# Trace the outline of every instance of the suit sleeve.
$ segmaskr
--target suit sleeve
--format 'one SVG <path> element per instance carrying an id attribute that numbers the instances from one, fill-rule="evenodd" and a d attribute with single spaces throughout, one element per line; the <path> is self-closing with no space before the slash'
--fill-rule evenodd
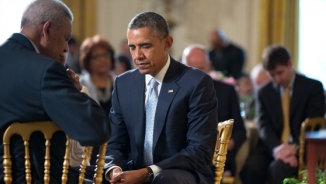
<path id="1" fill-rule="evenodd" d="M 119 104 L 118 91 L 118 86 L 117 88 L 119 76 L 118 78 L 117 76 L 115 83 L 114 84 L 114 90 L 112 94 L 112 107 L 110 111 L 110 115 L 111 131 L 114 132 L 111 136 L 106 149 L 106 160 L 105 169 L 109 168 L 113 166 L 118 166 L 122 168 L 123 170 L 127 170 L 127 166 L 126 161 L 128 159 L 128 155 L 130 151 L 130 144 L 128 131 L 125 123 L 124 120 L 121 108 Z"/>
<path id="2" fill-rule="evenodd" d="M 238 97 L 234 88 L 232 87 L 230 91 L 231 95 L 229 96 L 231 97 L 230 102 L 232 103 L 231 108 L 232 108 L 231 111 L 232 117 L 234 120 L 233 130 L 232 133 L 231 137 L 234 141 L 235 144 L 234 147 L 233 151 L 236 153 L 246 139 L 246 131 L 242 117 L 241 118 L 239 103 Z M 221 108 L 223 108 L 222 106 Z"/>
<path id="3" fill-rule="evenodd" d="M 268 147 L 270 155 L 273 156 L 273 149 L 281 144 L 280 139 L 275 132 L 271 125 L 271 117 L 269 117 L 269 115 L 267 111 L 266 104 L 264 103 L 261 91 L 260 89 L 257 93 L 256 100 L 256 110 L 258 126 L 258 131 L 260 139 L 262 140 L 264 144 Z"/>
<path id="4" fill-rule="evenodd" d="M 172 156 L 155 164 L 164 170 L 174 168 L 186 170 L 198 170 L 204 168 L 209 168 L 212 164 L 212 156 L 216 141 L 217 129 L 217 101 L 213 85 L 212 79 L 207 75 L 203 75 L 196 84 L 193 90 L 188 99 L 188 108 L 189 110 L 187 115 L 188 119 L 187 125 L 188 129 L 187 134 L 187 146 L 176 153 Z"/>
<path id="5" fill-rule="evenodd" d="M 317 81 L 314 88 L 313 89 L 311 85 L 311 94 L 309 98 L 307 110 L 307 117 L 323 117 L 325 114 L 325 97 L 323 89 L 323 85 L 318 81 Z"/>
<path id="6" fill-rule="evenodd" d="M 82 146 L 93 146 L 101 144 L 107 141 L 110 135 L 110 127 L 108 117 L 104 110 L 93 100 L 85 94 L 80 92 L 75 88 L 71 79 L 69 78 L 65 69 L 59 62 L 52 62 L 44 73 L 43 79 L 41 85 L 41 97 L 44 108 L 49 117 L 66 133 L 73 139 L 78 140 Z"/>

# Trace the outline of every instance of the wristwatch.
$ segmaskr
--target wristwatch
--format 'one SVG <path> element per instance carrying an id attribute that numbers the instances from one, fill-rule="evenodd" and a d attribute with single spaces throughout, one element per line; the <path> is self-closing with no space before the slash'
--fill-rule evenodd
<path id="1" fill-rule="evenodd" d="M 150 167 L 146 167 L 146 168 L 148 171 L 148 182 L 152 183 L 152 182 L 154 178 L 154 174 L 151 168 Z"/>

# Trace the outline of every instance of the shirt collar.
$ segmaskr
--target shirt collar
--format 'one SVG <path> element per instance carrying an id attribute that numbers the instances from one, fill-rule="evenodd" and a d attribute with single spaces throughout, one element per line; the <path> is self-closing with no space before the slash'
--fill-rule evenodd
<path id="1" fill-rule="evenodd" d="M 25 35 L 23 33 L 19 33 L 21 34 L 27 38 L 32 44 L 34 48 L 37 53 L 40 53 L 38 49 L 34 43 Z"/>
<path id="2" fill-rule="evenodd" d="M 168 54 L 168 59 L 165 65 L 155 77 L 154 77 L 157 82 L 161 85 L 163 81 L 165 75 L 167 71 L 170 64 L 170 57 Z M 148 85 L 149 85 L 149 83 L 152 78 L 152 76 L 148 74 L 146 74 L 145 77 L 145 84 Z"/>
<path id="3" fill-rule="evenodd" d="M 294 88 L 293 87 L 293 86 L 295 79 L 296 75 L 294 71 L 293 72 L 292 77 L 289 84 L 290 89 Z"/>

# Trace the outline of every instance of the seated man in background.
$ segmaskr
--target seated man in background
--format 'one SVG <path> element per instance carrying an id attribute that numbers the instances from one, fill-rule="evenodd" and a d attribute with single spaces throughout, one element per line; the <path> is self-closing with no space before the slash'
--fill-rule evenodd
<path id="1" fill-rule="evenodd" d="M 13 122 L 54 121 L 71 138 L 79 141 L 81 145 L 88 146 L 93 146 L 98 145 L 108 140 L 110 131 L 107 115 L 97 103 L 86 95 L 80 92 L 81 87 L 78 81 L 78 78 L 71 69 L 68 74 L 64 66 L 65 54 L 68 50 L 67 42 L 70 38 L 72 33 L 72 25 L 73 16 L 69 8 L 59 0 L 36 0 L 31 3 L 24 12 L 21 23 L 21 32 L 13 34 L 0 48 L 0 84 L 1 88 L 0 93 L 0 137 L 2 137 L 7 127 Z M 50 184 L 61 183 L 62 167 L 65 148 L 66 136 L 61 132 L 53 136 L 51 140 L 51 163 Z M 33 183 L 39 182 L 43 183 L 44 167 L 44 138 L 42 134 L 37 133 L 32 135 L 30 143 L 30 152 Z M 12 170 L 13 183 L 25 183 L 24 146 L 22 139 L 18 136 L 14 136 L 11 140 Z M 78 183 L 78 170 L 70 169 L 67 183 Z M 3 145 L 1 141 L 0 150 L 0 181 L 3 181 Z"/>
<path id="2" fill-rule="evenodd" d="M 236 171 L 235 158 L 238 150 L 242 144 L 246 139 L 246 131 L 244 125 L 243 120 L 240 115 L 239 104 L 238 98 L 234 86 L 229 85 L 223 82 L 214 80 L 214 87 L 218 103 L 218 108 L 217 112 L 218 116 L 218 123 L 230 119 L 234 119 L 234 124 L 231 139 L 229 140 L 227 158 L 225 167 L 225 171 L 231 171 L 230 175 L 234 176 Z M 182 57 L 182 63 L 192 67 L 195 67 L 207 73 L 211 67 L 207 52 L 204 46 L 197 44 L 193 44 L 184 49 Z M 225 172 L 226 175 L 229 172 Z"/>
<path id="3" fill-rule="evenodd" d="M 210 40 L 212 47 L 212 49 L 209 53 L 209 57 L 211 61 L 213 66 L 213 70 L 219 71 L 223 73 L 224 76 L 229 77 L 233 77 L 234 79 L 238 79 L 242 74 L 243 67 L 245 64 L 245 51 L 241 48 L 228 40 L 224 31 L 220 29 L 215 29 L 211 32 L 210 36 Z"/>
<path id="4" fill-rule="evenodd" d="M 241 173 L 241 177 L 244 184 L 261 184 L 268 180 L 269 184 L 278 184 L 283 183 L 284 178 L 296 176 L 298 163 L 296 147 L 299 145 L 299 140 L 301 124 L 306 118 L 324 116 L 325 111 L 323 87 L 319 81 L 311 79 L 296 73 L 292 67 L 292 61 L 289 53 L 283 46 L 277 45 L 271 45 L 264 50 L 263 55 L 263 67 L 268 72 L 271 77 L 272 81 L 264 85 L 258 90 L 256 98 L 257 119 L 258 123 L 260 139 L 252 155 L 249 156 Z"/>

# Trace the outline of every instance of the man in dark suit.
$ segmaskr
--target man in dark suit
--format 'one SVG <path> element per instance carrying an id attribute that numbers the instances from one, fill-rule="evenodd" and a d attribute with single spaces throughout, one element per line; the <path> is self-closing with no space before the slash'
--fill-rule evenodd
<path id="1" fill-rule="evenodd" d="M 236 79 L 240 78 L 243 72 L 243 67 L 245 63 L 245 53 L 243 49 L 236 45 L 232 43 L 228 40 L 224 31 L 220 29 L 216 29 L 211 32 L 210 42 L 211 40 L 212 49 L 209 53 L 209 57 L 212 63 L 213 67 L 214 70 L 222 72 L 225 76 L 230 77 L 234 77 L 232 78 Z"/>
<path id="2" fill-rule="evenodd" d="M 216 95 L 218 102 L 218 121 L 221 122 L 230 119 L 234 119 L 234 123 L 233 128 L 231 139 L 229 140 L 227 158 L 225 166 L 225 171 L 230 171 L 233 176 L 235 175 L 235 157 L 239 148 L 246 139 L 246 131 L 244 125 L 243 120 L 240 114 L 239 102 L 234 86 L 227 84 L 223 82 L 214 80 L 214 87 Z M 209 61 L 208 54 L 204 46 L 197 44 L 193 44 L 184 49 L 182 59 L 182 63 L 183 63 L 189 66 L 198 68 L 207 73 L 211 67 L 211 62 Z"/>
<path id="3" fill-rule="evenodd" d="M 64 59 L 64 55 L 68 50 L 67 42 L 71 36 L 71 25 L 73 16 L 69 8 L 60 1 L 54 0 L 45 1 L 43 0 L 32 1 L 23 14 L 21 32 L 13 34 L 4 44 L 0 46 L 0 84 L 1 88 L 0 93 L 0 137 L 2 137 L 5 130 L 12 122 L 21 122 L 44 121 L 52 120 L 66 133 L 73 139 L 79 141 L 81 145 L 90 146 L 98 145 L 108 140 L 109 136 L 109 121 L 106 113 L 97 103 L 84 94 L 79 91 L 81 86 L 78 82 L 78 77 L 71 71 L 67 72 L 63 65 Z M 33 134 L 30 143 L 30 151 L 33 182 L 43 182 L 44 166 L 44 138 L 42 134 Z M 61 183 L 63 156 L 65 149 L 65 134 L 59 133 L 52 138 L 51 145 L 51 178 L 50 183 Z M 20 137 L 16 137 L 11 138 L 12 169 L 13 183 L 25 183 L 24 149 L 23 142 Z M 68 183 L 78 183 L 78 171 L 74 171 L 71 167 L 71 171 L 68 178 Z M 1 141 L 0 152 L 0 181 L 3 182 L 3 146 Z"/>
<path id="4" fill-rule="evenodd" d="M 241 174 L 242 179 L 244 184 L 258 184 L 265 183 L 266 177 L 270 184 L 279 184 L 283 182 L 284 178 L 296 176 L 298 162 L 296 149 L 299 144 L 299 139 L 301 123 L 307 118 L 320 116 L 324 116 L 325 109 L 324 102 L 323 86 L 320 82 L 298 74 L 293 70 L 290 55 L 284 47 L 279 45 L 273 45 L 266 48 L 263 54 L 263 66 L 268 72 L 271 77 L 272 81 L 264 85 L 258 90 L 256 99 L 258 124 L 259 128 L 259 133 L 260 139 L 256 149 L 246 162 Z"/>
<path id="5" fill-rule="evenodd" d="M 166 20 L 159 14 L 152 12 L 144 12 L 135 16 L 129 24 L 127 33 L 130 50 L 137 69 L 126 72 L 116 78 L 112 102 L 112 107 L 110 116 L 112 132 L 107 149 L 106 178 L 112 183 L 131 183 L 135 184 L 144 182 L 161 183 L 213 183 L 212 156 L 216 141 L 217 125 L 217 103 L 214 91 L 212 79 L 205 73 L 197 69 L 190 68 L 176 61 L 168 53 L 173 43 Z M 130 152 L 131 160 L 127 161 Z M 151 87 L 155 82 L 157 86 Z"/>

